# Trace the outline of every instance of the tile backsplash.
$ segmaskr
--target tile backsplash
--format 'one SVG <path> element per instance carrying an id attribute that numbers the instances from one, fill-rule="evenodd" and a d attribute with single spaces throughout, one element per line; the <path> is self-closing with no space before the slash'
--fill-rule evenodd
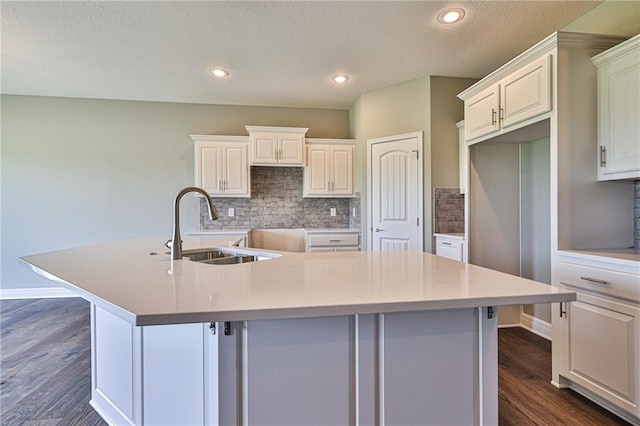
<path id="1" fill-rule="evenodd" d="M 635 202 L 634 207 L 635 205 L 634 212 L 635 224 L 634 228 L 635 234 L 635 247 L 640 249 L 640 179 L 635 182 Z"/>
<path id="2" fill-rule="evenodd" d="M 434 188 L 434 233 L 464 233 L 464 195 L 460 193 L 459 188 Z"/>
<path id="3" fill-rule="evenodd" d="M 251 198 L 222 198 L 214 197 L 214 203 L 221 217 L 215 221 L 209 220 L 205 200 L 200 200 L 200 227 L 204 230 L 236 229 L 313 228 L 360 228 L 360 197 L 358 193 L 354 198 L 303 198 L 303 169 L 294 167 L 251 167 Z M 336 216 L 330 216 L 330 208 L 336 208 Z M 235 215 L 229 218 L 229 208 L 233 208 Z M 351 214 L 355 208 L 356 217 Z"/>

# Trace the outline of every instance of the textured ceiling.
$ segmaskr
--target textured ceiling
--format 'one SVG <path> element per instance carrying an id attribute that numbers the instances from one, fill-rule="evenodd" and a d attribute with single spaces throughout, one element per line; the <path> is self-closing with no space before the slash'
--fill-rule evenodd
<path id="1" fill-rule="evenodd" d="M 558 30 L 600 3 L 596 1 L 465 1 L 453 2 L 425 1 L 368 2 L 364 1 L 247 2 L 243 1 L 179 2 L 77 1 L 19 2 L 1 1 L 1 88 L 3 94 L 10 94 L 219 104 L 337 108 L 349 108 L 361 93 L 424 76 L 482 77 L 553 32 Z M 436 22 L 436 14 L 448 6 L 464 7 L 467 15 L 462 24 L 445 27 Z M 206 70 L 214 65 L 231 70 L 232 76 L 224 80 L 213 79 Z M 348 73 L 352 78 L 344 87 L 333 84 L 328 78 L 337 73 Z"/>

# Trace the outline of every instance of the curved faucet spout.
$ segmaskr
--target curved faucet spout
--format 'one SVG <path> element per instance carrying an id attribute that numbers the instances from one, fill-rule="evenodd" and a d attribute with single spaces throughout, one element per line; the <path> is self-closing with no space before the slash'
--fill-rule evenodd
<path id="1" fill-rule="evenodd" d="M 174 201 L 174 213 L 173 236 L 171 242 L 171 258 L 174 260 L 182 259 L 182 243 L 179 226 L 180 218 L 179 207 L 181 198 L 186 194 L 190 192 L 197 192 L 204 196 L 207 203 L 210 220 L 217 220 L 219 217 L 217 210 L 209 194 L 203 189 L 196 187 L 186 187 L 179 192 Z"/>

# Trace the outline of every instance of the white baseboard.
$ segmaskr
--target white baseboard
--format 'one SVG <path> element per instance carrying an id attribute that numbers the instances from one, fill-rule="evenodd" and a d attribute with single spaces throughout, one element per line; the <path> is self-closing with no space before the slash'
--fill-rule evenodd
<path id="1" fill-rule="evenodd" d="M 538 318 L 525 313 L 521 313 L 520 326 L 550 341 L 552 340 L 552 325 L 545 321 Z"/>
<path id="2" fill-rule="evenodd" d="M 39 287 L 37 288 L 24 288 L 0 289 L 0 300 L 17 299 L 47 298 L 55 298 L 78 297 L 77 294 L 67 289 L 60 287 Z"/>

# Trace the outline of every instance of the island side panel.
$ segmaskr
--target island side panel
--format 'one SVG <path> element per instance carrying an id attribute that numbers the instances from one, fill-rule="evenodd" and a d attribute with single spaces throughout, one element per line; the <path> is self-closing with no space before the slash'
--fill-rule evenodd
<path id="1" fill-rule="evenodd" d="M 91 348 L 92 363 L 91 367 L 92 375 L 92 392 L 90 404 L 108 424 L 127 425 L 142 424 L 141 403 L 141 358 L 140 329 L 92 303 L 91 305 L 91 325 L 92 329 Z"/>
<path id="2" fill-rule="evenodd" d="M 353 352 L 354 328 L 352 315 L 335 317 L 290 319 L 282 320 L 250 321 L 244 323 L 242 352 L 243 356 L 242 387 L 243 425 L 265 424 L 298 426 L 303 425 L 339 425 L 354 424 L 355 415 L 354 392 L 354 357 Z"/>
<path id="3" fill-rule="evenodd" d="M 403 313 L 380 315 L 380 348 L 379 373 L 380 425 L 407 425 L 411 424 L 434 425 L 470 425 L 478 423 L 477 402 L 477 345 L 478 339 L 477 309 L 451 311 Z"/>

